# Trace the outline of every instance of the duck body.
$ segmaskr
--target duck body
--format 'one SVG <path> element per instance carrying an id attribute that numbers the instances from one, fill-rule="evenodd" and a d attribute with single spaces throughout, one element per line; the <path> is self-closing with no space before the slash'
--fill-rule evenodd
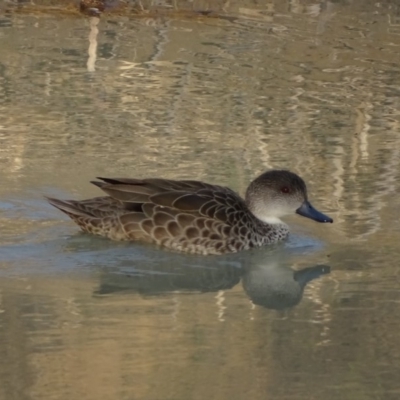
<path id="1" fill-rule="evenodd" d="M 267 172 L 254 180 L 250 185 L 245 200 L 229 188 L 191 180 L 100 178 L 92 183 L 101 188 L 108 196 L 98 197 L 81 201 L 69 200 L 47 199 L 50 203 L 68 215 L 84 232 L 107 237 L 114 240 L 123 240 L 153 243 L 165 248 L 181 252 L 201 255 L 232 253 L 277 242 L 287 237 L 290 228 L 278 217 L 291 212 L 295 212 L 321 222 L 333 222 L 330 218 L 316 211 L 308 202 L 305 185 L 302 179 L 289 171 L 273 171 Z"/>

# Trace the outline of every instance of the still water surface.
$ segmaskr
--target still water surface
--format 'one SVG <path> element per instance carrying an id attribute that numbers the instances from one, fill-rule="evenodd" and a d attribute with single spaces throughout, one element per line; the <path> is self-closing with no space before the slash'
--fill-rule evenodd
<path id="1" fill-rule="evenodd" d="M 97 19 L 11 14 L 0 16 L 0 400 L 95 399 L 185 400 L 190 399 L 398 399 L 400 395 L 399 287 L 400 233 L 400 8 L 395 2 L 345 1 L 270 1 L 262 5 L 250 2 L 226 4 L 231 19 L 140 18 L 109 17 Z M 294 216 L 286 219 L 293 230 L 290 239 L 279 246 L 230 256 L 200 258 L 159 251 L 152 247 L 113 242 L 80 234 L 70 220 L 45 202 L 43 196 L 83 198 L 100 194 L 89 182 L 96 176 L 189 178 L 227 185 L 242 193 L 253 176 L 271 167 L 292 169 L 306 179 L 313 204 L 336 221 L 328 226 Z"/>

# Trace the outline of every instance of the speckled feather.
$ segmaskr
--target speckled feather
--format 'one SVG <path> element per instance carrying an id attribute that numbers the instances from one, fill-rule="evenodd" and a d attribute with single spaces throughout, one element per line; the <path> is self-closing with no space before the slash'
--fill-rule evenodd
<path id="1" fill-rule="evenodd" d="M 172 250 L 195 254 L 216 254 L 231 253 L 276 242 L 286 237 L 288 233 L 287 224 L 268 224 L 258 219 L 251 213 L 243 199 L 229 188 L 188 180 L 181 181 L 160 179 L 120 179 L 98 178 L 103 181 L 92 182 L 109 195 L 81 201 L 48 199 L 50 203 L 71 217 L 83 231 L 115 240 L 126 240 L 153 243 Z"/>

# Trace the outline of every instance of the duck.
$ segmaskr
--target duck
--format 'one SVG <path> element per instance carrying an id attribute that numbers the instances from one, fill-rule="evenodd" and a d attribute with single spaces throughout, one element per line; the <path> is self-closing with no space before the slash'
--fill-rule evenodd
<path id="1" fill-rule="evenodd" d="M 91 183 L 100 188 L 107 195 L 84 200 L 62 200 L 47 197 L 49 203 L 69 216 L 84 232 L 109 238 L 113 240 L 151 243 L 176 252 L 205 255 L 218 255 L 238 252 L 279 242 L 288 237 L 289 226 L 280 219 L 284 216 L 294 213 L 321 223 L 333 223 L 332 218 L 315 209 L 308 199 L 307 188 L 303 179 L 293 172 L 286 170 L 269 170 L 255 178 L 249 185 L 243 198 L 230 188 L 193 180 L 175 180 L 156 178 L 139 179 L 123 178 L 99 178 Z"/>

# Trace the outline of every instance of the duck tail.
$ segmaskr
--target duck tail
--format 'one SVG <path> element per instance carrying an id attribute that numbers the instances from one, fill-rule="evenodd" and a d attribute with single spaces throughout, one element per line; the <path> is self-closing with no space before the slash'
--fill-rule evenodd
<path id="1" fill-rule="evenodd" d="M 77 202 L 70 200 L 61 200 L 53 198 L 47 197 L 46 198 L 47 200 L 50 204 L 66 214 L 71 217 L 85 217 L 92 216 L 91 214 L 79 207 L 78 202 Z"/>

